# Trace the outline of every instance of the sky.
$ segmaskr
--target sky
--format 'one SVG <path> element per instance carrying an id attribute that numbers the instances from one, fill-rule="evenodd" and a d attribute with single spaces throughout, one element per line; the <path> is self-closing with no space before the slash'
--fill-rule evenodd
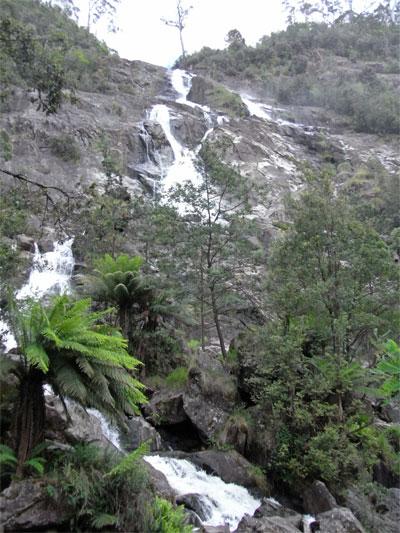
<path id="1" fill-rule="evenodd" d="M 226 46 L 224 39 L 229 30 L 238 28 L 248 45 L 254 45 L 262 36 L 284 28 L 285 24 L 285 16 L 281 7 L 281 0 L 187 0 L 184 5 L 193 7 L 188 15 L 183 35 L 186 51 L 191 53 L 207 46 L 214 48 L 222 48 Z M 176 0 L 122 0 L 117 11 L 116 24 L 121 30 L 115 34 L 108 33 L 106 23 L 99 24 L 93 29 L 99 39 L 105 40 L 109 47 L 116 50 L 120 56 L 131 60 L 138 59 L 167 67 L 171 66 L 181 53 L 178 30 L 163 23 L 160 18 L 175 19 Z M 81 7 L 82 25 L 85 20 L 85 7 L 87 0 L 80 0 L 76 3 Z"/>

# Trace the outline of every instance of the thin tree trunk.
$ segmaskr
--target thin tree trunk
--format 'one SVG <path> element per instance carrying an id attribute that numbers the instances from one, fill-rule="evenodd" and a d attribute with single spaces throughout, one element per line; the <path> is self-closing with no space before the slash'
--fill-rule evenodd
<path id="1" fill-rule="evenodd" d="M 200 289 L 201 293 L 200 298 L 200 303 L 201 325 L 201 345 L 203 352 L 205 349 L 205 328 L 204 305 L 204 301 L 205 297 L 204 290 L 204 282 L 203 259 L 203 252 L 201 252 L 200 276 Z"/>
<path id="2" fill-rule="evenodd" d="M 185 58 L 186 56 L 186 54 L 183 41 L 183 37 L 182 33 L 183 29 L 179 28 L 180 41 L 182 52 L 182 57 Z"/>
<path id="3" fill-rule="evenodd" d="M 18 401 L 12 428 L 14 447 L 18 461 L 17 466 L 17 475 L 21 477 L 23 470 L 23 466 L 26 460 L 28 460 L 32 452 L 33 448 L 42 442 L 44 438 L 45 412 L 45 404 L 43 386 L 43 373 L 39 370 L 35 369 L 31 369 L 23 379 L 20 384 Z"/>
<path id="4" fill-rule="evenodd" d="M 214 287 L 210 287 L 211 299 L 213 316 L 220 344 L 221 350 L 221 352 L 225 360 L 227 358 L 227 354 L 225 346 L 224 341 L 223 335 L 219 319 L 218 309 L 217 307 L 215 295 L 215 289 Z"/>

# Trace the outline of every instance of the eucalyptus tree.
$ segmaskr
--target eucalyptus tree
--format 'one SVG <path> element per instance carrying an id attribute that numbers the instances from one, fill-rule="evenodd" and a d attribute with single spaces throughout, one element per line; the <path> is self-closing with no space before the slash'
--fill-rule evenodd
<path id="1" fill-rule="evenodd" d="M 18 460 L 17 474 L 21 474 L 25 461 L 29 458 L 34 447 L 41 443 L 44 437 L 45 415 L 44 385 L 48 383 L 62 400 L 69 397 L 84 406 L 97 408 L 113 420 L 123 421 L 125 414 L 135 414 L 139 404 L 147 401 L 142 391 L 145 387 L 131 374 L 140 362 L 127 353 L 127 342 L 116 329 L 104 323 L 104 318 L 111 311 L 95 312 L 90 311 L 91 301 L 87 299 L 73 302 L 66 296 L 55 297 L 51 305 L 47 307 L 38 302 L 32 302 L 19 309 L 14 308 L 12 324 L 20 355 L 17 359 L 11 355 L 3 355 L 0 361 L 3 376 L 12 371 L 18 379 L 18 397 L 16 402 L 12 427 L 13 446 Z"/>
<path id="2" fill-rule="evenodd" d="M 199 185 L 189 182 L 178 186 L 171 192 L 170 200 L 181 212 L 180 229 L 176 230 L 173 238 L 175 243 L 175 259 L 182 261 L 186 284 L 191 286 L 200 308 L 200 325 L 202 346 L 204 350 L 205 343 L 206 316 L 210 310 L 218 337 L 222 355 L 226 357 L 227 353 L 221 319 L 223 315 L 243 304 L 246 283 L 254 281 L 257 271 L 256 265 L 260 250 L 250 242 L 256 231 L 251 215 L 251 207 L 249 201 L 250 190 L 248 184 L 237 171 L 222 163 L 216 153 L 206 146 L 201 150 L 201 163 L 199 167 L 201 178 Z M 178 273 L 182 269 L 178 265 Z"/>

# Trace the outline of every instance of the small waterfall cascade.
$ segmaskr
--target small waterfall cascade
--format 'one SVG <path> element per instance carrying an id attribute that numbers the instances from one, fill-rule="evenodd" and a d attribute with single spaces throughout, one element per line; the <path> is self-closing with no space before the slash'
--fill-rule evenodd
<path id="1" fill-rule="evenodd" d="M 17 299 L 24 299 L 28 298 L 41 299 L 45 294 L 57 293 L 61 294 L 70 292 L 70 282 L 75 263 L 72 251 L 73 237 L 63 243 L 58 242 L 54 242 L 52 251 L 41 254 L 37 245 L 35 242 L 35 252 L 33 260 L 33 264 L 28 281 L 17 293 Z"/>
<path id="2" fill-rule="evenodd" d="M 312 533 L 311 524 L 316 521 L 314 516 L 308 515 L 304 515 L 303 518 L 303 532 L 306 533 Z"/>
<path id="3" fill-rule="evenodd" d="M 53 243 L 53 250 L 45 253 L 41 253 L 37 244 L 34 245 L 35 249 L 32 266 L 27 283 L 17 292 L 16 297 L 19 300 L 30 298 L 38 300 L 49 294 L 61 294 L 70 292 L 71 288 L 70 284 L 75 262 L 72 250 L 73 238 L 62 242 L 57 241 Z M 95 409 L 87 409 L 89 415 L 97 418 L 100 422 L 104 436 L 117 448 L 120 449 L 119 436 L 117 429 L 113 428 L 101 412 Z M 2 342 L 4 343 L 6 353 L 17 346 L 16 340 L 6 322 L 0 320 L 0 334 L 3 334 Z M 45 385 L 45 396 L 53 394 L 53 391 L 50 385 Z M 67 403 L 73 404 L 72 400 L 67 400 Z"/>
<path id="4" fill-rule="evenodd" d="M 141 128 L 139 132 L 139 137 L 145 148 L 146 154 L 147 163 L 151 163 L 151 160 L 150 155 L 153 151 L 153 141 L 151 136 L 147 130 L 143 122 Z"/>
<path id="5" fill-rule="evenodd" d="M 174 160 L 171 166 L 167 169 L 163 178 L 163 187 L 168 190 L 171 187 L 188 180 L 195 184 L 199 183 L 200 177 L 195 165 L 196 157 L 194 152 L 180 144 L 173 134 L 171 128 L 171 120 L 169 108 L 163 104 L 157 104 L 152 109 L 150 113 L 150 119 L 160 124 L 173 151 L 174 156 Z"/>
<path id="6" fill-rule="evenodd" d="M 120 442 L 120 438 L 118 429 L 112 426 L 102 413 L 96 409 L 91 408 L 86 410 L 89 415 L 98 419 L 101 425 L 103 435 L 120 451 L 122 450 Z"/>
<path id="7" fill-rule="evenodd" d="M 64 293 L 70 291 L 70 280 L 73 272 L 74 264 L 74 259 L 72 251 L 73 237 L 63 243 L 56 241 L 53 245 L 53 251 L 47 252 L 42 254 L 35 242 L 35 251 L 33 259 L 33 265 L 30 272 L 28 280 L 16 294 L 16 299 L 21 300 L 29 298 L 38 299 L 49 293 Z M 0 320 L 0 334 L 2 334 L 2 341 L 7 352 L 16 347 L 16 341 L 9 327 L 5 321 Z"/>
<path id="8" fill-rule="evenodd" d="M 191 81 L 194 76 L 183 70 L 179 69 L 172 70 L 170 75 L 171 83 L 174 89 L 179 95 L 175 102 L 179 103 L 183 103 L 190 106 L 195 107 L 202 107 L 197 104 L 193 102 L 188 101 L 187 96 L 191 88 Z"/>
<path id="9" fill-rule="evenodd" d="M 245 488 L 232 483 L 228 484 L 216 476 L 209 475 L 204 471 L 196 468 L 193 464 L 186 460 L 152 455 L 143 458 L 150 464 L 165 475 L 170 485 L 179 495 L 196 494 L 201 505 L 204 517 L 203 524 L 213 526 L 227 524 L 233 531 L 245 514 L 253 515 L 256 509 L 260 506 L 261 502 L 252 496 Z"/>
<path id="10" fill-rule="evenodd" d="M 194 108 L 201 109 L 204 115 L 204 119 L 208 128 L 196 150 L 191 150 L 180 143 L 173 134 L 171 126 L 171 112 L 167 105 L 163 104 L 157 104 L 151 109 L 149 119 L 155 121 L 160 124 L 173 151 L 174 156 L 174 160 L 172 164 L 162 177 L 165 190 L 184 181 L 191 181 L 195 186 L 199 184 L 201 179 L 198 171 L 196 165 L 197 156 L 202 144 L 213 130 L 213 121 L 210 110 L 207 106 L 202 106 L 186 99 L 191 87 L 191 82 L 193 75 L 180 69 L 175 69 L 170 72 L 171 83 L 177 95 L 176 102 Z"/>
<path id="11" fill-rule="evenodd" d="M 246 106 L 250 114 L 257 117 L 277 124 L 280 126 L 288 126 L 302 130 L 303 133 L 307 135 L 312 135 L 316 132 L 317 128 L 303 124 L 289 121 L 279 118 L 279 114 L 284 112 L 284 109 L 273 107 L 264 103 L 257 102 L 251 97 L 247 95 L 241 94 L 241 99 Z"/>

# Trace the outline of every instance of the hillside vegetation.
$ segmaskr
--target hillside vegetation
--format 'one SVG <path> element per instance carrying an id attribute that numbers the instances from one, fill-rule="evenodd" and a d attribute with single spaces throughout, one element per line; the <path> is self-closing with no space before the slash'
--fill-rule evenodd
<path id="1" fill-rule="evenodd" d="M 400 129 L 399 91 L 398 76 L 400 69 L 398 54 L 400 42 L 399 25 L 387 23 L 372 15 L 359 15 L 351 21 L 343 20 L 330 25 L 323 23 L 300 23 L 291 25 L 284 31 L 263 37 L 255 47 L 249 46 L 237 36 L 223 51 L 204 48 L 198 52 L 180 60 L 179 65 L 209 76 L 218 81 L 246 80 L 261 93 L 275 97 L 280 103 L 310 106 L 319 106 L 332 110 L 349 118 L 351 124 L 357 131 L 373 133 L 398 133 Z"/>
<path id="2" fill-rule="evenodd" d="M 182 509 L 159 497 L 172 498 L 161 481 L 161 490 L 142 460 L 157 436 L 164 449 L 212 450 L 223 456 L 234 450 L 247 458 L 262 496 L 278 496 L 300 511 L 307 511 L 304 495 L 318 479 L 341 505 L 351 507 L 368 531 L 396 532 L 396 522 L 385 531 L 391 510 L 382 504 L 400 480 L 400 428 L 396 420 L 399 399 L 400 357 L 398 325 L 400 231 L 398 161 L 354 156 L 335 144 L 328 130 L 303 130 L 299 124 L 283 124 L 251 116 L 240 97 L 227 89 L 245 82 L 257 92 L 286 104 L 321 107 L 340 114 L 360 138 L 356 131 L 381 135 L 382 141 L 400 132 L 398 62 L 399 26 L 370 15 L 328 24 L 316 23 L 295 24 L 250 48 L 235 31 L 226 50 L 206 49 L 180 60 L 178 65 L 214 79 L 206 86 L 215 128 L 210 130 L 202 109 L 173 100 L 167 74 L 159 67 L 132 68 L 59 9 L 34 0 L 0 0 L 0 74 L 3 81 L 0 104 L 0 291 L 1 319 L 12 325 L 18 346 L 6 354 L 0 333 L 1 490 L 0 501 L 13 505 L 14 487 L 28 486 L 21 498 L 28 498 L 33 486 L 46 512 L 56 510 L 58 522 L 41 524 L 34 530 L 187 533 L 193 529 Z M 73 253 L 76 263 L 70 294 L 24 302 L 15 297 L 31 264 L 35 241 L 50 251 L 52 241 L 74 236 Z M 150 120 L 146 111 L 165 102 L 171 107 L 171 130 L 187 149 L 196 145 L 197 182 L 184 181 L 161 195 L 151 173 L 144 189 L 138 185 L 137 168 L 158 155 L 162 169 L 173 163 L 173 154 L 160 123 Z M 87 408 L 96 408 L 118 426 L 131 450 L 139 439 L 143 444 L 130 454 L 112 450 L 88 431 L 85 438 L 71 437 L 71 402 L 87 421 Z M 254 159 L 259 169 L 257 184 L 250 173 L 238 172 Z M 285 175 L 285 142 L 296 148 L 286 166 L 294 171 Z M 57 180 L 57 167 L 70 179 L 68 185 Z M 284 188 L 271 191 L 275 181 L 286 181 Z M 268 217 L 253 207 L 271 207 Z M 132 101 L 139 110 L 132 120 Z M 88 152 L 95 156 L 84 166 Z"/>

